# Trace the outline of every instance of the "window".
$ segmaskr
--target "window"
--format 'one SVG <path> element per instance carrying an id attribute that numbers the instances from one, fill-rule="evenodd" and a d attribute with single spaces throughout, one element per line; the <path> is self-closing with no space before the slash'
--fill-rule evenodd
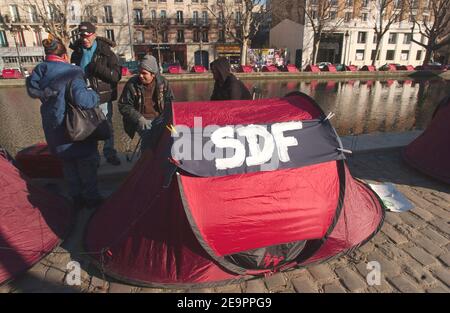
<path id="1" fill-rule="evenodd" d="M 71 34 L 72 42 L 73 42 L 79 39 L 80 38 L 78 30 L 77 29 L 72 31 L 71 30 Z"/>
<path id="2" fill-rule="evenodd" d="M 371 51 L 371 60 L 373 60 L 374 59 L 376 54 L 376 50 L 375 49 Z M 380 56 L 380 54 L 379 52 L 376 60 L 379 60 Z"/>
<path id="3" fill-rule="evenodd" d="M 402 5 L 402 0 L 394 0 L 394 6 L 396 9 L 400 9 Z"/>
<path id="4" fill-rule="evenodd" d="M 9 45 L 7 40 L 6 33 L 3 29 L 1 32 L 0 30 L 0 46 L 3 47 L 8 47 Z"/>
<path id="5" fill-rule="evenodd" d="M 361 50 L 356 50 L 356 60 L 364 60 L 365 50 L 359 49 Z"/>
<path id="6" fill-rule="evenodd" d="M 226 41 L 226 37 L 225 32 L 224 30 L 220 30 L 219 33 L 219 39 L 218 37 L 219 42 L 224 42 Z"/>
<path id="7" fill-rule="evenodd" d="M 410 44 L 411 42 L 412 37 L 411 33 L 405 33 L 404 36 L 403 40 L 403 44 Z"/>
<path id="8" fill-rule="evenodd" d="M 378 37 L 379 36 L 375 33 L 373 37 L 373 43 L 376 44 Z"/>
<path id="9" fill-rule="evenodd" d="M 142 31 L 137 31 L 135 32 L 136 36 L 136 40 L 135 40 L 137 44 L 141 44 L 144 43 L 144 32 Z"/>
<path id="10" fill-rule="evenodd" d="M 357 42 L 360 43 L 366 43 L 367 32 L 358 32 L 358 37 Z"/>
<path id="11" fill-rule="evenodd" d="M 352 18 L 352 12 L 345 12 L 345 16 L 344 18 L 345 22 L 350 22 Z"/>
<path id="12" fill-rule="evenodd" d="M 183 24 L 183 11 L 177 11 L 176 14 L 177 23 L 182 24 Z"/>
<path id="13" fill-rule="evenodd" d="M 236 12 L 236 24 L 240 25 L 241 24 L 242 16 L 241 12 L 237 11 L 239 12 Z"/>
<path id="14" fill-rule="evenodd" d="M 36 6 L 35 5 L 31 5 L 29 6 L 30 18 L 31 22 L 35 23 L 39 22 Z"/>
<path id="15" fill-rule="evenodd" d="M 75 21 L 76 19 L 76 17 L 75 6 L 71 5 L 73 6 L 70 6 L 69 12 L 70 18 L 71 21 Z"/>
<path id="16" fill-rule="evenodd" d="M 389 33 L 388 42 L 388 44 L 396 44 L 397 42 L 397 33 Z"/>
<path id="17" fill-rule="evenodd" d="M 317 11 L 315 10 L 314 9 L 311 13 L 312 19 L 317 19 Z"/>
<path id="18" fill-rule="evenodd" d="M 160 15 L 161 19 L 165 19 L 167 17 L 166 10 L 161 10 Z"/>
<path id="19" fill-rule="evenodd" d="M 218 17 L 218 21 L 219 23 L 223 23 L 224 21 L 224 12 L 222 11 L 220 11 Z"/>
<path id="20" fill-rule="evenodd" d="M 156 20 L 157 16 L 157 14 L 156 10 L 151 10 L 151 18 L 152 20 Z"/>
<path id="21" fill-rule="evenodd" d="M 168 41 L 168 33 L 169 32 L 166 31 L 162 32 L 162 41 L 163 43 L 167 43 Z"/>
<path id="22" fill-rule="evenodd" d="M 209 40 L 208 31 L 206 30 L 202 32 L 202 41 L 205 42 L 209 42 Z"/>
<path id="23" fill-rule="evenodd" d="M 17 41 L 17 45 L 20 47 L 26 47 L 26 44 L 24 35 L 23 31 L 18 31 L 17 34 L 17 38 L 16 36 Z"/>
<path id="24" fill-rule="evenodd" d="M 345 6 L 353 6 L 353 0 L 346 0 L 345 4 L 347 5 Z"/>
<path id="25" fill-rule="evenodd" d="M 184 42 L 184 30 L 177 30 L 177 42 Z"/>
<path id="26" fill-rule="evenodd" d="M 208 3 L 208 0 L 201 0 L 201 3 Z"/>
<path id="27" fill-rule="evenodd" d="M 113 19 L 112 8 L 111 6 L 104 6 L 105 16 L 105 23 L 113 23 Z"/>
<path id="28" fill-rule="evenodd" d="M 366 8 L 367 6 L 368 8 L 369 0 L 363 0 L 362 3 L 362 7 Z"/>
<path id="29" fill-rule="evenodd" d="M 143 14 L 142 9 L 134 9 L 134 20 L 135 24 L 140 25 L 144 24 L 143 23 Z"/>
<path id="30" fill-rule="evenodd" d="M 416 59 L 416 61 L 418 61 L 422 60 L 422 50 L 417 50 Z"/>
<path id="31" fill-rule="evenodd" d="M 200 31 L 196 30 L 195 30 L 193 34 L 193 41 L 196 42 L 200 42 Z"/>
<path id="32" fill-rule="evenodd" d="M 416 60 L 419 61 L 422 59 L 422 50 L 418 50 L 416 56 Z"/>
<path id="33" fill-rule="evenodd" d="M 331 20 L 335 20 L 337 16 L 337 12 L 335 11 L 331 11 L 330 14 L 330 18 Z"/>
<path id="34" fill-rule="evenodd" d="M 192 3 L 198 3 L 200 1 L 198 0 L 192 0 Z"/>
<path id="35" fill-rule="evenodd" d="M 411 23 L 415 22 L 416 18 L 417 17 L 413 14 L 412 13 L 409 17 L 409 22 Z"/>
<path id="36" fill-rule="evenodd" d="M 59 16 L 59 11 L 55 4 L 50 4 L 48 8 L 48 10 L 49 18 L 55 21 L 58 20 Z"/>
<path id="37" fill-rule="evenodd" d="M 106 37 L 110 40 L 114 42 L 115 42 L 114 30 L 112 29 L 107 29 L 106 32 Z"/>
<path id="38" fill-rule="evenodd" d="M 409 60 L 409 50 L 401 50 L 401 53 L 400 58 L 402 61 L 406 61 Z"/>
<path id="39" fill-rule="evenodd" d="M 20 22 L 20 16 L 18 6 L 14 4 L 15 5 L 10 5 L 10 10 L 13 23 L 14 22 Z"/>
<path id="40" fill-rule="evenodd" d="M 34 33 L 35 41 L 34 45 L 37 46 L 42 46 L 42 38 L 41 31 L 39 30 L 35 30 Z"/>
<path id="41" fill-rule="evenodd" d="M 387 50 L 386 53 L 386 60 L 394 60 L 395 50 Z"/>
<path id="42" fill-rule="evenodd" d="M 428 23 L 428 16 L 423 16 L 422 20 L 423 18 L 423 23 L 426 24 Z"/>
<path id="43" fill-rule="evenodd" d="M 368 21 L 368 14 L 366 13 L 362 13 L 361 18 L 362 21 Z"/>
<path id="44" fill-rule="evenodd" d="M 184 1 L 182 0 L 175 0 L 175 3 L 182 3 Z"/>
<path id="45" fill-rule="evenodd" d="M 194 23 L 198 23 L 199 16 L 198 11 L 193 11 L 193 19 Z"/>
<path id="46" fill-rule="evenodd" d="M 411 1 L 412 3 L 412 7 L 413 9 L 417 9 L 419 5 L 419 1 L 417 0 L 413 0 Z"/>
<path id="47" fill-rule="evenodd" d="M 208 12 L 206 11 L 202 11 L 202 17 L 203 23 L 207 24 L 208 22 Z"/>

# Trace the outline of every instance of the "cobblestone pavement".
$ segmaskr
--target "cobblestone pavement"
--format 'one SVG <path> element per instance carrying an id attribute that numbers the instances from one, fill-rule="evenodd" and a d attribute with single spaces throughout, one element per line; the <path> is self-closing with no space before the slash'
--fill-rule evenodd
<path id="1" fill-rule="evenodd" d="M 399 149 L 369 154 L 359 154 L 349 158 L 349 165 L 354 176 L 369 182 L 392 182 L 416 207 L 408 213 L 387 213 L 386 220 L 381 232 L 365 245 L 353 253 L 330 262 L 303 269 L 298 269 L 237 284 L 232 284 L 215 288 L 189 289 L 164 289 L 142 288 L 123 284 L 104 277 L 91 264 L 78 254 L 83 227 L 90 213 L 85 211 L 78 218 L 76 228 L 66 242 L 25 274 L 6 286 L 0 287 L 0 292 L 125 292 L 140 293 L 183 292 L 223 292 L 238 293 L 255 292 L 259 293 L 272 292 L 290 293 L 317 292 L 334 293 L 359 292 L 449 292 L 450 282 L 450 186 L 439 183 L 407 167 L 401 160 Z M 65 285 L 66 265 L 71 260 L 79 261 L 82 266 L 82 285 L 76 288 Z M 381 285 L 369 286 L 366 281 L 367 265 L 371 260 L 380 262 L 382 276 Z M 111 183 L 108 189 L 111 193 L 118 184 Z"/>

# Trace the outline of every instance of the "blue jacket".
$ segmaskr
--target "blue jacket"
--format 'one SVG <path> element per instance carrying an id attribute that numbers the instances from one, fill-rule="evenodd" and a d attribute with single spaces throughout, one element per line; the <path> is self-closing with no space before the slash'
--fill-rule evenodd
<path id="1" fill-rule="evenodd" d="M 63 159 L 73 159 L 86 157 L 96 152 L 97 148 L 97 141 L 70 142 L 65 135 L 65 127 L 64 120 L 66 109 L 66 87 L 71 80 L 72 82 L 72 98 L 75 104 L 82 108 L 87 109 L 95 107 L 99 103 L 99 98 L 96 92 L 88 88 L 84 79 L 84 72 L 78 67 L 64 62 L 48 61 L 44 61 L 35 67 L 31 76 L 28 77 L 26 83 L 28 93 L 30 97 L 40 99 L 42 104 L 40 109 L 41 113 L 43 127 L 47 143 L 52 153 Z"/>

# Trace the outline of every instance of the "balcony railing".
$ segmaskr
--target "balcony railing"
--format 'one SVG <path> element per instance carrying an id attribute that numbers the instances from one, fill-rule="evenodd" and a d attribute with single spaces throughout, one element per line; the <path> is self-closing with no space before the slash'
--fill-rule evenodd
<path id="1" fill-rule="evenodd" d="M 98 17 L 96 16 L 81 16 L 81 21 L 84 22 L 90 22 L 96 24 L 94 23 L 98 23 Z"/>
<path id="2" fill-rule="evenodd" d="M 40 56 L 44 55 L 44 51 L 43 47 L 18 47 L 20 55 L 25 56 Z M 17 48 L 15 47 L 0 47 L 0 54 L 3 56 L 17 56 Z"/>
<path id="3" fill-rule="evenodd" d="M 42 18 L 38 16 L 30 17 L 23 17 L 23 16 L 12 18 L 11 16 L 7 15 L 1 15 L 0 18 L 0 23 L 4 23 L 21 24 L 27 24 L 42 23 L 43 21 L 43 19 Z"/>

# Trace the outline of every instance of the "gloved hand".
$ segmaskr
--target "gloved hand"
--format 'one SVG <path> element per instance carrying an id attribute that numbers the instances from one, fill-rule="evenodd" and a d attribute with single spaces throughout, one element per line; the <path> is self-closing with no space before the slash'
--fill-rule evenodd
<path id="1" fill-rule="evenodd" d="M 151 128 L 151 121 L 147 120 L 145 117 L 141 116 L 139 119 L 138 124 L 139 122 L 139 129 L 143 131 L 146 130 L 147 130 Z"/>

